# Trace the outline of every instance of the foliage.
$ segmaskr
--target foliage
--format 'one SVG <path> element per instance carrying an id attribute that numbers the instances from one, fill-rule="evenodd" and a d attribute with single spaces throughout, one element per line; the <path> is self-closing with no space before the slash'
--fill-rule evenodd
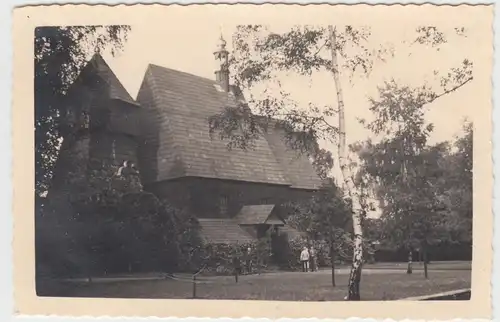
<path id="1" fill-rule="evenodd" d="M 229 147 L 235 137 L 238 141 L 242 137 L 253 140 L 261 129 L 266 129 L 270 120 L 285 129 L 287 142 L 294 150 L 309 154 L 318 152 L 315 148 L 320 140 L 334 142 L 337 134 L 339 135 L 339 164 L 343 172 L 344 180 L 348 183 L 347 190 L 351 200 L 354 244 L 356 251 L 352 254 L 357 258 L 354 262 L 350 280 L 349 295 L 355 289 L 359 290 L 359 283 L 361 272 L 362 240 L 360 222 L 361 214 L 357 190 L 348 174 L 346 178 L 344 163 L 345 141 L 345 130 L 344 109 L 339 80 L 339 66 L 337 60 L 338 54 L 343 58 L 344 66 L 353 73 L 360 69 L 367 75 L 371 70 L 374 56 L 381 58 L 378 52 L 369 51 L 365 46 L 371 31 L 367 28 L 356 29 L 351 26 L 328 29 L 308 26 L 296 27 L 280 35 L 275 33 L 260 34 L 265 29 L 260 26 L 241 26 L 235 34 L 233 61 L 236 72 L 236 86 L 251 88 L 253 83 L 272 79 L 275 72 L 294 72 L 304 76 L 310 76 L 313 71 L 323 70 L 333 73 L 337 92 L 338 111 L 332 105 L 318 106 L 310 102 L 308 108 L 304 109 L 290 99 L 290 95 L 284 91 L 278 79 L 274 78 L 279 95 L 274 97 L 264 89 L 265 98 L 260 100 L 251 96 L 249 101 L 254 112 L 262 116 L 259 120 L 263 120 L 261 126 L 255 126 L 255 119 L 249 111 L 249 105 L 242 104 L 232 113 L 228 110 L 210 119 L 212 133 L 218 131 L 221 138 L 230 138 Z M 328 119 L 339 112 L 339 127 L 332 125 Z M 234 127 L 235 122 L 243 125 Z M 348 49 L 354 49 L 354 54 Z M 226 127 L 225 123 L 233 126 Z M 242 147 L 247 148 L 246 142 Z M 245 133 L 240 135 L 237 131 Z M 326 175 L 320 171 L 320 175 Z M 233 121 L 222 121 L 229 119 Z"/>
<path id="2" fill-rule="evenodd" d="M 95 50 L 103 51 L 109 49 L 113 56 L 122 49 L 127 37 L 127 33 L 131 28 L 127 26 L 115 25 L 111 26 L 78 26 L 36 27 L 34 38 L 35 47 L 34 58 L 35 75 L 34 79 L 35 97 L 35 165 L 36 172 L 35 183 L 35 189 L 37 194 L 43 193 L 48 188 L 61 140 L 60 127 L 61 107 L 61 100 L 85 63 L 88 55 Z"/>
<path id="3" fill-rule="evenodd" d="M 71 171 L 67 172 L 61 190 L 53 189 L 47 198 L 50 202 L 37 212 L 36 234 L 38 274 L 71 275 L 98 275 L 110 273 L 120 273 L 162 271 L 173 271 L 179 269 L 189 269 L 191 263 L 195 261 L 200 242 L 197 238 L 197 228 L 187 213 L 159 201 L 155 195 L 142 190 L 138 173 L 130 169 L 117 176 L 118 167 L 106 161 L 92 161 L 90 166 L 83 160 L 75 158 Z"/>
<path id="4" fill-rule="evenodd" d="M 37 222 L 37 265 L 42 268 L 41 274 L 52 274 L 56 276 L 75 275 L 91 276 L 112 273 L 120 273 L 162 271 L 172 271 L 177 269 L 177 261 L 180 256 L 178 243 L 175 239 L 176 234 L 165 236 L 165 232 L 172 227 L 165 219 L 174 214 L 165 208 L 161 208 L 153 213 L 148 213 L 144 211 L 119 213 L 97 213 L 76 214 L 67 217 L 55 219 L 56 214 L 52 214 L 52 220 L 48 218 L 51 214 L 47 214 Z"/>
<path id="5" fill-rule="evenodd" d="M 288 220 L 297 230 L 306 232 L 311 239 L 329 239 L 330 234 L 334 228 L 345 230 L 350 222 L 350 212 L 349 205 L 343 197 L 342 193 L 336 185 L 330 180 L 324 185 L 322 189 L 316 192 L 311 199 L 293 204 L 292 213 Z"/>
<path id="6" fill-rule="evenodd" d="M 281 248 L 277 248 L 277 253 L 273 255 L 279 255 L 279 260 L 284 269 L 301 270 L 302 268 L 300 260 L 300 254 L 304 247 L 314 247 L 319 266 L 325 266 L 330 264 L 329 244 L 322 240 L 306 240 L 301 237 L 290 237 L 285 233 L 281 233 L 278 237 L 278 239 L 283 241 Z"/>
<path id="7" fill-rule="evenodd" d="M 472 234 L 471 228 L 472 208 L 472 161 L 472 130 L 471 125 L 467 123 L 466 127 L 469 131 L 464 138 L 457 139 L 456 146 L 468 147 L 452 153 L 448 143 L 441 143 L 434 146 L 419 146 L 419 153 L 407 154 L 401 158 L 400 147 L 403 140 L 399 137 L 383 140 L 377 144 L 367 142 L 358 150 L 363 161 L 363 169 L 373 178 L 373 184 L 377 186 L 376 192 L 382 206 L 381 238 L 386 245 L 404 245 L 408 248 L 415 249 L 452 242 L 464 243 L 471 242 Z"/>
<path id="8" fill-rule="evenodd" d="M 447 225 L 451 240 L 466 243 L 472 243 L 472 217 L 473 209 L 472 198 L 473 187 L 472 183 L 473 175 L 473 124 L 467 121 L 464 125 L 464 135 L 456 140 L 454 144 L 456 151 L 450 154 L 447 159 L 446 165 L 446 177 L 442 183 L 444 186 L 444 201 L 448 210 Z"/>
<path id="9" fill-rule="evenodd" d="M 269 31 L 266 27 L 258 25 L 238 26 L 233 36 L 233 50 L 230 62 L 235 85 L 246 91 L 248 104 L 242 104 L 236 107 L 229 107 L 223 112 L 211 118 L 211 132 L 218 133 L 221 138 L 229 139 L 229 145 L 247 148 L 253 147 L 252 142 L 260 135 L 260 131 L 267 128 L 271 121 L 279 124 L 286 130 L 288 143 L 295 149 L 307 153 L 315 153 L 317 142 L 322 140 L 333 141 L 338 133 L 338 128 L 330 123 L 330 118 L 338 113 L 333 105 L 320 106 L 310 103 L 307 108 L 301 107 L 283 87 L 279 79 L 280 72 L 311 76 L 313 72 L 331 71 L 331 61 L 329 53 L 330 40 L 326 28 L 311 26 L 295 26 L 289 31 L 279 34 Z M 384 59 L 392 54 L 391 48 L 370 48 L 366 40 L 372 31 L 365 27 L 357 29 L 350 26 L 337 29 L 337 49 L 344 60 L 342 67 L 350 73 L 362 72 L 367 74 L 371 71 L 374 59 Z M 267 83 L 269 89 L 265 89 L 261 98 L 248 91 L 260 83 Z"/>
<path id="10" fill-rule="evenodd" d="M 289 250 L 287 253 L 289 257 L 288 258 L 288 262 L 289 268 L 296 270 L 297 270 L 301 269 L 300 256 L 300 254 L 303 249 L 303 247 L 307 246 L 307 244 L 302 238 L 298 237 L 294 238 L 289 239 Z"/>
<path id="11" fill-rule="evenodd" d="M 383 61 L 394 54 L 391 45 L 380 48 L 369 48 L 367 40 L 371 34 L 370 28 L 354 28 L 348 25 L 325 28 L 308 26 L 296 26 L 279 34 L 271 32 L 263 26 L 240 26 L 234 34 L 234 49 L 231 62 L 235 84 L 248 92 L 247 104 L 242 103 L 236 107 L 229 107 L 223 112 L 210 118 L 211 133 L 218 133 L 220 138 L 230 140 L 229 146 L 235 144 L 243 148 L 252 147 L 251 142 L 272 123 L 279 123 L 286 131 L 288 144 L 297 151 L 314 155 L 316 142 L 325 141 L 338 143 L 339 163 L 350 200 L 355 251 L 348 298 L 359 298 L 359 282 L 361 277 L 362 245 L 362 225 L 368 204 L 362 176 L 354 179 L 345 163 L 348 157 L 345 147 L 346 135 L 345 131 L 344 108 L 340 79 L 340 74 L 360 72 L 364 75 L 369 75 L 376 61 Z M 472 80 L 472 63 L 465 59 L 462 66 L 451 70 L 441 81 L 443 93 L 438 94 L 425 87 L 416 90 L 408 87 L 401 87 L 394 81 L 386 83 L 380 90 L 380 99 L 371 101 L 376 120 L 367 126 L 376 133 L 404 131 L 396 136 L 404 138 L 403 147 L 404 154 L 413 149 L 425 145 L 426 131 L 431 132 L 433 127 L 423 128 L 419 121 L 423 114 L 422 106 L 458 89 Z M 323 106 L 312 103 L 302 105 L 292 99 L 290 93 L 286 92 L 279 79 L 279 75 L 292 73 L 308 77 L 318 71 L 325 71 L 333 74 L 337 96 L 337 106 L 330 104 Z M 437 46 L 448 41 L 443 33 L 435 27 L 423 26 L 416 29 L 416 38 L 412 44 L 432 44 Z M 253 95 L 250 91 L 257 84 L 265 84 L 262 96 Z M 339 127 L 330 124 L 330 118 L 338 115 Z M 325 171 L 318 171 L 324 177 Z M 403 123 L 403 129 L 397 127 Z M 415 123 L 408 125 L 408 120 Z"/>
<path id="12" fill-rule="evenodd" d="M 225 243 L 206 243 L 203 247 L 203 256 L 202 267 L 204 267 L 204 272 L 210 273 L 214 273 L 218 275 L 230 275 L 234 274 L 234 265 L 233 261 L 234 257 L 239 258 L 242 267 L 244 267 L 248 252 L 247 251 L 249 247 L 251 249 L 249 257 L 252 262 L 252 273 L 262 268 L 262 262 L 267 262 L 269 255 L 269 249 L 266 247 L 264 251 L 258 247 L 259 242 L 251 242 L 249 243 L 240 243 L 236 245 Z"/>
<path id="13" fill-rule="evenodd" d="M 394 244 L 403 243 L 409 250 L 441 242 L 450 221 L 450 216 L 443 216 L 446 207 L 444 193 L 444 179 L 449 161 L 449 146 L 445 143 L 429 147 L 426 142 L 433 129 L 433 124 L 426 122 L 425 115 L 430 103 L 443 96 L 452 93 L 473 80 L 473 64 L 468 59 L 464 59 L 461 66 L 452 69 L 439 79 L 440 89 L 427 85 L 419 87 L 400 85 L 394 80 L 385 83 L 378 88 L 378 97 L 369 99 L 370 109 L 375 119 L 369 123 L 362 119 L 359 121 L 374 134 L 381 137 L 379 142 L 375 143 L 369 140 L 353 147 L 362 161 L 361 172 L 369 177 L 382 207 L 385 232 L 384 237 L 390 239 Z M 437 47 L 447 41 L 445 34 L 434 27 L 421 27 L 417 29 L 418 36 L 414 43 L 430 45 Z M 463 28 L 454 30 L 459 34 L 463 33 Z M 434 75 L 440 74 L 435 70 Z"/>

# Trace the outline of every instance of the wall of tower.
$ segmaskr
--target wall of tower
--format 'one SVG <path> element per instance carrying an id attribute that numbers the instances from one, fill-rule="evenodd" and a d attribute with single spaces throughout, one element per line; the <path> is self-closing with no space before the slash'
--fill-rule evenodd
<path id="1" fill-rule="evenodd" d="M 130 161 L 137 165 L 137 161 L 138 139 L 129 135 L 118 133 L 111 133 L 104 131 L 100 131 L 92 134 L 89 143 L 89 156 L 90 160 L 106 160 L 116 166 L 122 165 L 125 160 Z"/>
<path id="2" fill-rule="evenodd" d="M 70 181 L 75 177 L 85 177 L 87 173 L 87 166 L 89 159 L 89 148 L 91 139 L 89 134 L 85 135 L 81 135 L 77 137 L 67 137 L 62 143 L 56 164 L 54 169 L 53 178 L 51 184 L 51 193 L 63 191 L 67 193 L 71 193 L 71 186 Z"/>

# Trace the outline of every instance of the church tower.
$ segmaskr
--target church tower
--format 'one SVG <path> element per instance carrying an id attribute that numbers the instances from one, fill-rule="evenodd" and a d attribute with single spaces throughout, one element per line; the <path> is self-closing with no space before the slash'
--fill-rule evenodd
<path id="1" fill-rule="evenodd" d="M 225 92 L 229 92 L 229 53 L 226 49 L 226 42 L 221 34 L 218 44 L 217 49 L 214 53 L 215 58 L 217 65 L 217 69 L 215 73 L 216 80 Z"/>
<path id="2" fill-rule="evenodd" d="M 66 195 L 69 199 L 82 198 L 94 198 L 105 191 L 114 190 L 122 188 L 127 191 L 142 189 L 139 177 L 135 178 L 131 188 L 129 180 L 122 180 L 128 182 L 126 187 L 117 187 L 114 179 L 130 171 L 119 171 L 120 167 L 132 168 L 137 162 L 137 152 L 141 137 L 140 129 L 141 118 L 140 105 L 133 100 L 99 53 L 96 53 L 82 71 L 70 88 L 63 103 L 62 116 L 63 120 L 61 129 L 63 137 L 63 141 L 55 168 L 49 195 Z"/>

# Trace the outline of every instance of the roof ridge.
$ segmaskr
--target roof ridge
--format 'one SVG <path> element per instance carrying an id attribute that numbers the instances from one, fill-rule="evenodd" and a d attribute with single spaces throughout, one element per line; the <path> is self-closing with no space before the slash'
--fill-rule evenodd
<path id="1" fill-rule="evenodd" d="M 82 73 L 84 69 L 94 69 L 96 75 L 98 75 L 102 80 L 106 82 L 109 87 L 117 86 L 119 91 L 123 93 L 125 97 L 118 96 L 109 98 L 121 100 L 128 103 L 135 105 L 140 105 L 133 98 L 117 76 L 116 74 L 103 57 L 100 53 L 95 53 L 92 57 L 82 69 Z M 99 68 L 98 64 L 104 65 L 105 68 L 109 71 L 109 75 L 103 75 L 101 70 Z M 112 81 L 109 77 L 113 78 Z"/>
<path id="2" fill-rule="evenodd" d="M 265 223 L 269 218 L 272 214 L 277 204 L 257 204 L 255 205 L 244 205 L 239 211 L 234 218 L 241 224 L 252 224 Z M 257 214 L 253 211 L 248 212 L 248 210 L 255 210 L 255 208 L 259 208 L 259 210 L 265 210 Z M 264 218 L 256 217 L 256 215 L 261 215 L 266 217 Z M 250 216 L 252 218 L 247 218 Z"/>
<path id="3" fill-rule="evenodd" d="M 193 77 L 199 78 L 213 83 L 217 83 L 217 81 L 216 80 L 205 77 L 190 73 L 167 67 L 152 63 L 148 63 L 148 68 L 153 67 L 162 69 L 174 72 L 188 76 Z"/>

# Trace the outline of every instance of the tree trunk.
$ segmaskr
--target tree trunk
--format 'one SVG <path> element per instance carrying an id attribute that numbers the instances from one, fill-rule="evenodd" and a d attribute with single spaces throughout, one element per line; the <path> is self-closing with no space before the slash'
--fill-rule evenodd
<path id="1" fill-rule="evenodd" d="M 330 251 L 331 269 L 331 275 L 332 287 L 334 287 L 336 286 L 335 277 L 335 252 L 333 242 L 333 240 L 330 244 Z"/>
<path id="2" fill-rule="evenodd" d="M 329 26 L 329 33 L 331 44 L 332 71 L 337 94 L 339 121 L 339 131 L 338 152 L 339 164 L 347 191 L 352 203 L 352 220 L 354 237 L 353 238 L 354 245 L 352 265 L 349 279 L 347 300 L 360 300 L 360 295 L 359 291 L 363 259 L 362 232 L 361 220 L 362 214 L 362 209 L 360 199 L 360 195 L 356 188 L 351 171 L 348 167 L 347 160 L 346 139 L 344 102 L 343 97 L 340 80 L 337 53 L 337 46 L 335 30 L 333 26 Z"/>
<path id="3" fill-rule="evenodd" d="M 427 280 L 428 278 L 428 260 L 427 247 L 425 244 L 422 248 L 423 253 L 424 271 L 424 275 Z"/>
<path id="4" fill-rule="evenodd" d="M 411 249 L 409 249 L 408 254 L 408 261 L 407 274 L 412 274 L 412 260 L 413 254 Z"/>

